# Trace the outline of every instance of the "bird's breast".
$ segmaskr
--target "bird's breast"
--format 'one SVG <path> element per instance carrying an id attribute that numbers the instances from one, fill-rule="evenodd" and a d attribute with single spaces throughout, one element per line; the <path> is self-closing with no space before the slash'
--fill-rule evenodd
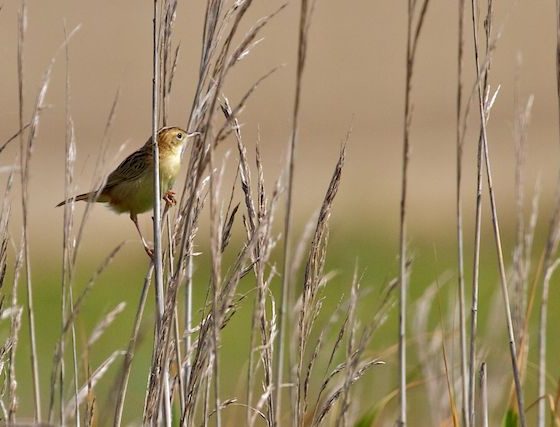
<path id="1" fill-rule="evenodd" d="M 167 155 L 162 156 L 160 159 L 160 172 L 161 178 L 165 183 L 174 181 L 179 172 L 181 163 L 180 151 L 176 152 L 178 153 L 172 152 Z M 164 187 L 164 185 L 161 186 Z"/>

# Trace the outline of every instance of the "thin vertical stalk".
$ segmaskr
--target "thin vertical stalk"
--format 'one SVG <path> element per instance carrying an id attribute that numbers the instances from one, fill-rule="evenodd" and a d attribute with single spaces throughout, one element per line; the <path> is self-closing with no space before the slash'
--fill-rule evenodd
<path id="1" fill-rule="evenodd" d="M 79 390 L 78 379 L 78 364 L 77 345 L 75 327 L 74 322 L 72 322 L 71 330 L 72 346 L 73 365 L 74 377 L 74 387 L 75 409 L 76 427 L 80 427 L 80 419 L 78 395 Z M 73 294 L 72 289 L 70 285 L 69 290 L 69 294 L 70 312 L 74 313 Z"/>
<path id="2" fill-rule="evenodd" d="M 60 422 L 63 426 L 65 422 L 64 413 L 64 363 L 65 341 L 66 307 L 66 300 L 72 277 L 72 267 L 70 263 L 71 258 L 70 253 L 72 249 L 71 230 L 72 232 L 72 212 L 73 208 L 72 204 L 65 204 L 63 216 L 63 243 L 62 266 L 61 295 L 61 337 L 59 342 L 60 366 L 59 376 Z M 72 120 L 70 114 L 70 94 L 69 47 L 67 43 L 65 46 L 65 73 L 65 131 L 65 200 L 69 199 L 73 178 L 74 154 Z M 75 418 L 78 426 L 80 422 L 79 415 L 79 405 L 76 404 Z M 65 39 L 69 38 L 66 31 L 66 26 L 64 26 L 64 31 Z M 72 329 L 74 332 L 74 324 L 72 321 Z M 75 375 L 75 381 L 77 382 L 77 375 Z"/>
<path id="3" fill-rule="evenodd" d="M 414 19 L 416 0 L 408 0 L 406 60 L 406 73 L 404 109 L 402 170 L 400 208 L 399 235 L 399 314 L 398 337 L 399 379 L 399 389 L 400 413 L 397 425 L 404 427 L 407 422 L 406 370 L 406 317 L 408 281 L 407 272 L 407 249 L 406 245 L 407 239 L 407 214 L 406 209 L 408 178 L 408 169 L 410 154 L 410 129 L 412 118 L 411 94 L 413 70 L 418 43 L 429 1 L 424 0 L 419 10 L 418 17 L 414 25 Z"/>
<path id="4" fill-rule="evenodd" d="M 403 156 L 401 190 L 400 209 L 399 244 L 399 312 L 398 347 L 399 369 L 399 388 L 400 416 L 397 424 L 403 427 L 407 425 L 407 405 L 406 382 L 406 317 L 407 295 L 406 258 L 406 205 L 408 166 L 410 153 L 409 138 L 409 123 L 411 111 L 410 106 L 411 79 L 412 71 L 411 54 L 412 8 L 412 1 L 408 0 L 408 22 L 407 26 L 406 71 L 405 105 L 403 133 Z"/>
<path id="5" fill-rule="evenodd" d="M 254 372 L 254 343 L 256 334 L 255 329 L 257 322 L 259 296 L 258 293 L 254 300 L 251 321 L 251 330 L 249 340 L 249 350 L 247 358 L 247 363 L 248 367 L 247 372 L 247 382 L 246 399 L 247 405 L 245 417 L 246 417 L 246 425 L 251 427 L 252 410 L 253 390 L 252 388 Z M 257 281 L 257 287 L 259 284 L 258 279 Z"/>
<path id="6" fill-rule="evenodd" d="M 220 275 L 221 271 L 221 235 L 219 219 L 218 202 L 218 193 L 215 173 L 214 172 L 214 144 L 210 142 L 209 153 L 209 158 L 210 178 L 209 182 L 210 200 L 210 223 L 211 267 L 212 271 L 211 276 L 212 300 L 211 306 L 212 318 L 212 360 L 216 427 L 221 427 L 221 418 L 219 384 L 219 355 L 218 351 L 219 335 L 222 314 L 218 312 L 219 295 L 221 284 L 221 279 Z"/>
<path id="7" fill-rule="evenodd" d="M 476 197 L 475 220 L 474 254 L 473 261 L 472 293 L 471 298 L 470 340 L 469 347 L 469 401 L 468 405 L 469 413 L 469 424 L 474 427 L 475 415 L 475 377 L 476 355 L 476 338 L 477 334 L 479 279 L 480 253 L 481 231 L 482 199 L 482 144 L 480 141 L 478 145 L 477 162 L 477 174 Z"/>
<path id="8" fill-rule="evenodd" d="M 468 412 L 468 380 L 467 359 L 466 336 L 465 305 L 464 257 L 463 226 L 462 201 L 462 168 L 463 146 L 463 136 L 461 119 L 462 115 L 462 78 L 464 57 L 463 53 L 464 43 L 464 20 L 465 0 L 459 0 L 458 6 L 458 70 L 456 118 L 456 146 L 457 144 L 456 185 L 457 247 L 458 283 L 459 317 L 459 328 L 460 350 L 462 405 L 461 411 L 463 426 L 470 427 Z"/>
<path id="9" fill-rule="evenodd" d="M 305 65 L 307 46 L 307 34 L 309 14 L 309 0 L 301 0 L 300 7 L 298 46 L 298 56 L 296 74 L 296 85 L 294 97 L 291 134 L 288 164 L 288 179 L 286 205 L 286 210 L 284 220 L 284 239 L 282 273 L 282 293 L 278 313 L 279 331 L 277 345 L 278 352 L 275 376 L 276 389 L 275 390 L 276 424 L 280 424 L 281 414 L 283 370 L 284 360 L 286 333 L 288 326 L 287 308 L 289 304 L 289 280 L 291 265 L 291 230 L 295 159 L 298 140 L 299 116 L 303 73 Z"/>
<path id="10" fill-rule="evenodd" d="M 120 382 L 114 416 L 113 425 L 115 427 L 119 427 L 121 423 L 124 405 L 132 363 L 133 358 L 139 334 L 141 322 L 145 305 L 147 299 L 150 282 L 154 267 L 153 262 L 149 268 L 144 280 L 144 282 L 134 322 L 133 330 L 125 356 L 123 364 L 123 369 L 120 375 Z"/>
<path id="11" fill-rule="evenodd" d="M 160 78 L 161 82 L 159 86 L 161 99 L 160 105 L 161 113 L 160 120 L 163 127 L 167 126 L 169 97 L 171 90 L 176 62 L 178 53 L 178 47 L 175 53 L 175 58 L 173 63 L 170 68 L 169 61 L 175 15 L 177 4 L 177 0 L 164 0 L 161 7 L 160 18 L 161 32 L 160 51 L 158 52 L 160 59 Z M 178 369 L 177 380 L 178 378 L 179 400 L 181 413 L 183 412 L 185 400 L 184 392 L 183 375 L 181 352 L 181 344 L 179 336 L 179 321 L 177 305 L 174 306 L 174 316 L 175 360 Z M 167 245 L 168 277 L 173 277 L 174 273 L 173 267 L 175 262 L 174 254 L 172 228 L 170 215 L 168 213 L 169 206 L 167 203 L 161 216 L 165 221 L 167 229 Z M 173 395 L 173 387 L 171 386 L 170 391 L 172 397 Z"/>
<path id="12" fill-rule="evenodd" d="M 489 421 L 488 398 L 487 375 L 487 366 L 485 362 L 482 362 L 480 369 L 479 378 L 481 394 L 481 400 L 482 406 L 481 404 L 482 416 L 482 427 L 489 427 Z"/>
<path id="13" fill-rule="evenodd" d="M 209 412 L 210 390 L 211 374 L 210 377 L 205 377 L 204 392 L 203 414 L 203 427 L 208 427 L 209 423 Z"/>
<path id="14" fill-rule="evenodd" d="M 7 378 L 9 382 L 8 393 L 8 414 L 7 419 L 9 424 L 15 424 L 16 419 L 17 399 L 16 361 L 16 357 L 19 339 L 19 335 L 21 324 L 21 309 L 17 303 L 19 277 L 22 266 L 23 248 L 20 248 L 16 256 L 14 268 L 14 277 L 12 283 L 11 309 L 13 310 L 10 322 L 10 338 L 12 342 L 10 349 L 9 364 Z M 11 186 L 11 176 L 8 185 Z"/>
<path id="15" fill-rule="evenodd" d="M 41 420 L 41 408 L 40 397 L 39 374 L 36 344 L 35 321 L 34 317 L 30 254 L 29 247 L 28 224 L 28 201 L 29 197 L 28 192 L 30 149 L 25 147 L 22 130 L 23 130 L 23 73 L 24 41 L 27 13 L 26 1 L 23 0 L 19 18 L 18 51 L 17 60 L 18 82 L 19 115 L 20 141 L 20 162 L 21 174 L 20 172 L 22 190 L 21 191 L 24 259 L 27 300 L 27 309 L 30 345 L 31 349 L 30 353 L 33 385 L 34 415 L 34 421 L 38 424 Z"/>
<path id="16" fill-rule="evenodd" d="M 174 316 L 174 323 L 175 357 L 175 362 L 178 370 L 177 375 L 177 386 L 179 393 L 179 401 L 180 413 L 183 413 L 185 405 L 185 390 L 183 382 L 183 376 L 181 368 L 182 361 L 181 348 L 180 328 L 179 324 L 178 309 L 176 305 Z"/>
<path id="17" fill-rule="evenodd" d="M 185 293 L 185 322 L 184 329 L 185 327 L 184 338 L 185 355 L 184 372 L 184 380 L 185 392 L 188 390 L 191 370 L 191 360 L 192 338 L 191 334 L 192 326 L 192 298 L 193 276 L 194 264 L 193 266 L 192 246 L 192 242 L 189 237 L 189 241 L 187 244 L 187 258 Z"/>
<path id="18" fill-rule="evenodd" d="M 539 360 L 538 369 L 538 391 L 539 409 L 537 419 L 537 423 L 538 427 L 544 427 L 545 423 L 545 418 L 546 404 L 543 408 L 541 414 L 540 401 L 546 402 L 546 364 L 547 342 L 546 338 L 548 321 L 548 310 L 550 283 L 551 277 L 558 265 L 559 261 L 554 261 L 554 257 L 557 250 L 560 236 L 559 234 L 560 216 L 560 179 L 559 177 L 556 199 L 556 205 L 550 222 L 549 231 L 549 235 L 546 246 L 543 259 L 544 266 L 543 287 L 540 307 L 539 320 L 538 347 Z"/>
<path id="19" fill-rule="evenodd" d="M 477 8 L 475 4 L 476 0 L 471 0 L 475 61 L 478 83 L 478 104 L 480 116 L 483 152 L 484 157 L 491 209 L 491 214 L 499 266 L 499 272 L 508 333 L 509 347 L 517 401 L 519 420 L 522 427 L 526 427 L 523 393 L 517 361 L 517 353 L 510 305 L 509 300 L 507 280 L 503 255 L 498 217 L 490 165 L 487 132 L 487 123 L 488 109 L 485 100 L 483 81 L 481 78 L 482 72 L 480 68 L 478 36 L 477 31 Z M 487 19 L 489 26 L 492 18 L 490 12 Z M 489 6 L 489 12 L 491 9 L 491 0 Z"/>
<path id="20" fill-rule="evenodd" d="M 479 285 L 480 259 L 481 232 L 482 210 L 482 162 L 483 150 L 482 131 L 480 131 L 479 136 L 477 154 L 477 177 L 476 186 L 475 219 L 474 253 L 473 260 L 472 290 L 471 299 L 471 312 L 470 331 L 469 354 L 469 424 L 475 426 L 475 406 L 476 374 L 476 341 L 478 326 L 478 307 Z M 488 73 L 485 73 L 483 81 L 483 87 L 485 92 L 488 86 Z M 486 47 L 486 55 L 489 56 L 489 43 L 487 40 Z"/>
<path id="21" fill-rule="evenodd" d="M 161 213 L 160 181 L 159 170 L 159 153 L 157 135 L 158 126 L 159 98 L 159 45 L 157 27 L 158 14 L 157 9 L 157 4 L 158 0 L 154 0 L 153 5 L 153 67 L 152 90 L 152 144 L 153 166 L 153 222 L 154 248 L 153 259 L 155 275 L 155 283 L 157 310 L 157 338 L 159 336 L 163 319 L 164 307 L 163 264 L 162 259 Z M 164 360 L 162 365 L 163 387 L 163 411 L 164 423 L 167 427 L 171 425 L 171 413 L 169 393 L 168 362 Z"/>
<path id="22" fill-rule="evenodd" d="M 177 375 L 178 383 L 180 406 L 181 414 L 184 410 L 185 400 L 185 386 L 182 365 L 181 346 L 181 342 L 179 330 L 179 315 L 177 306 L 175 306 L 174 320 L 175 344 L 175 349 L 176 363 L 178 371 Z M 171 220 L 168 214 L 166 217 L 166 221 L 168 236 L 168 269 L 169 277 L 172 277 L 174 273 L 174 254 L 172 242 L 173 242 L 171 224 Z"/>

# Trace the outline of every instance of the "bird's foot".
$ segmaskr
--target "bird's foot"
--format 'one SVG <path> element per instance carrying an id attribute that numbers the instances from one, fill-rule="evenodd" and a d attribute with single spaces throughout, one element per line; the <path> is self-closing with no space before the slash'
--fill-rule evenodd
<path id="1" fill-rule="evenodd" d="M 149 244 L 144 243 L 144 247 L 145 251 L 149 257 L 149 258 L 153 260 L 154 258 L 154 249 L 149 246 L 147 245 Z"/>
<path id="2" fill-rule="evenodd" d="M 163 199 L 166 203 L 167 207 L 175 206 L 177 202 L 175 197 L 176 193 L 175 191 L 170 190 L 168 191 L 167 191 L 163 197 Z"/>

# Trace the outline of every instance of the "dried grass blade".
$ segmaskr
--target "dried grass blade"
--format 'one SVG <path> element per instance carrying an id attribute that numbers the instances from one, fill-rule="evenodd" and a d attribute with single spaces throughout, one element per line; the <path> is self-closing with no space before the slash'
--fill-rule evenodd
<path id="1" fill-rule="evenodd" d="M 74 415 L 76 402 L 80 406 L 88 396 L 89 391 L 96 385 L 116 359 L 116 358 L 127 353 L 123 351 L 115 351 L 105 360 L 99 366 L 88 378 L 85 384 L 81 388 L 78 393 L 78 399 L 71 398 L 66 404 L 65 416 L 69 419 Z"/>
<path id="2" fill-rule="evenodd" d="M 117 393 L 117 400 L 113 422 L 113 426 L 117 427 L 121 425 L 124 403 L 128 386 L 128 381 L 132 365 L 132 362 L 138 339 L 140 330 L 140 326 L 146 302 L 152 274 L 153 274 L 153 266 L 151 264 L 145 277 L 139 303 L 137 309 L 133 329 L 125 355 L 122 368 L 119 377 L 119 381 Z"/>
<path id="3" fill-rule="evenodd" d="M 121 302 L 102 319 L 97 325 L 94 329 L 89 338 L 87 342 L 88 347 L 91 347 L 103 334 L 106 330 L 113 322 L 119 314 L 123 312 L 126 306 L 126 302 Z"/>
<path id="4" fill-rule="evenodd" d="M 326 416 L 330 411 L 341 396 L 343 392 L 345 386 L 343 385 L 335 390 L 327 399 L 321 408 L 318 412 L 317 420 L 313 425 L 320 425 Z M 364 375 L 367 370 L 373 366 L 379 365 L 383 365 L 385 362 L 377 360 L 372 360 L 362 364 L 357 370 L 355 375 L 351 379 L 349 385 L 353 385 L 356 381 Z"/>
<path id="5" fill-rule="evenodd" d="M 305 270 L 303 289 L 300 305 L 296 335 L 297 337 L 296 397 L 295 402 L 294 425 L 302 425 L 306 404 L 304 375 L 303 368 L 305 352 L 310 332 L 318 311 L 317 300 L 317 293 L 322 283 L 326 241 L 328 233 L 328 221 L 332 209 L 332 205 L 340 184 L 341 176 L 345 158 L 346 145 L 343 143 L 338 160 L 320 210 L 311 245 Z"/>
<path id="6" fill-rule="evenodd" d="M 280 421 L 282 395 L 280 387 L 283 381 L 285 342 L 286 332 L 289 328 L 287 316 L 289 302 L 289 286 L 290 272 L 292 268 L 291 239 L 291 224 L 296 151 L 298 142 L 299 122 L 299 116 L 302 88 L 302 82 L 307 53 L 308 23 L 312 15 L 313 8 L 309 9 L 309 0 L 301 0 L 300 6 L 298 38 L 298 48 L 296 78 L 296 87 L 294 97 L 291 134 L 288 163 L 288 177 L 286 207 L 284 222 L 284 240 L 282 272 L 282 295 L 278 315 L 277 315 L 280 327 L 278 337 L 278 355 L 276 363 L 275 382 L 277 386 L 275 400 L 277 415 L 276 424 Z"/>
<path id="7" fill-rule="evenodd" d="M 491 214 L 499 266 L 500 280 L 508 334 L 509 346 L 512 370 L 515 386 L 515 390 L 519 420 L 522 427 L 526 427 L 524 400 L 523 390 L 519 373 L 516 342 L 513 327 L 507 281 L 503 256 L 500 231 L 489 157 L 487 130 L 488 113 L 493 100 L 488 104 L 485 99 L 484 92 L 487 86 L 483 86 L 483 82 L 479 78 L 478 88 L 478 102 L 481 126 L 481 141 L 490 201 Z M 475 62 L 476 66 L 477 76 L 480 77 L 481 73 L 480 68 L 477 28 L 477 20 L 475 0 L 471 0 L 471 7 L 473 19 L 473 30 Z M 492 19 L 492 1 L 490 0 L 488 4 L 488 12 L 485 24 L 487 44 L 490 39 Z M 486 69 L 485 80 L 488 73 Z M 474 380 L 471 385 L 474 387 Z"/>

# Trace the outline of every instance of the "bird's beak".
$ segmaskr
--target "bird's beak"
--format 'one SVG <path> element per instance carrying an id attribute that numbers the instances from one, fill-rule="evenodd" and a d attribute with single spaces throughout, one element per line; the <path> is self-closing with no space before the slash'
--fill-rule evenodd
<path id="1" fill-rule="evenodd" d="M 193 136 L 202 135 L 202 133 L 197 131 L 191 133 L 187 133 L 187 139 L 193 137 Z"/>

